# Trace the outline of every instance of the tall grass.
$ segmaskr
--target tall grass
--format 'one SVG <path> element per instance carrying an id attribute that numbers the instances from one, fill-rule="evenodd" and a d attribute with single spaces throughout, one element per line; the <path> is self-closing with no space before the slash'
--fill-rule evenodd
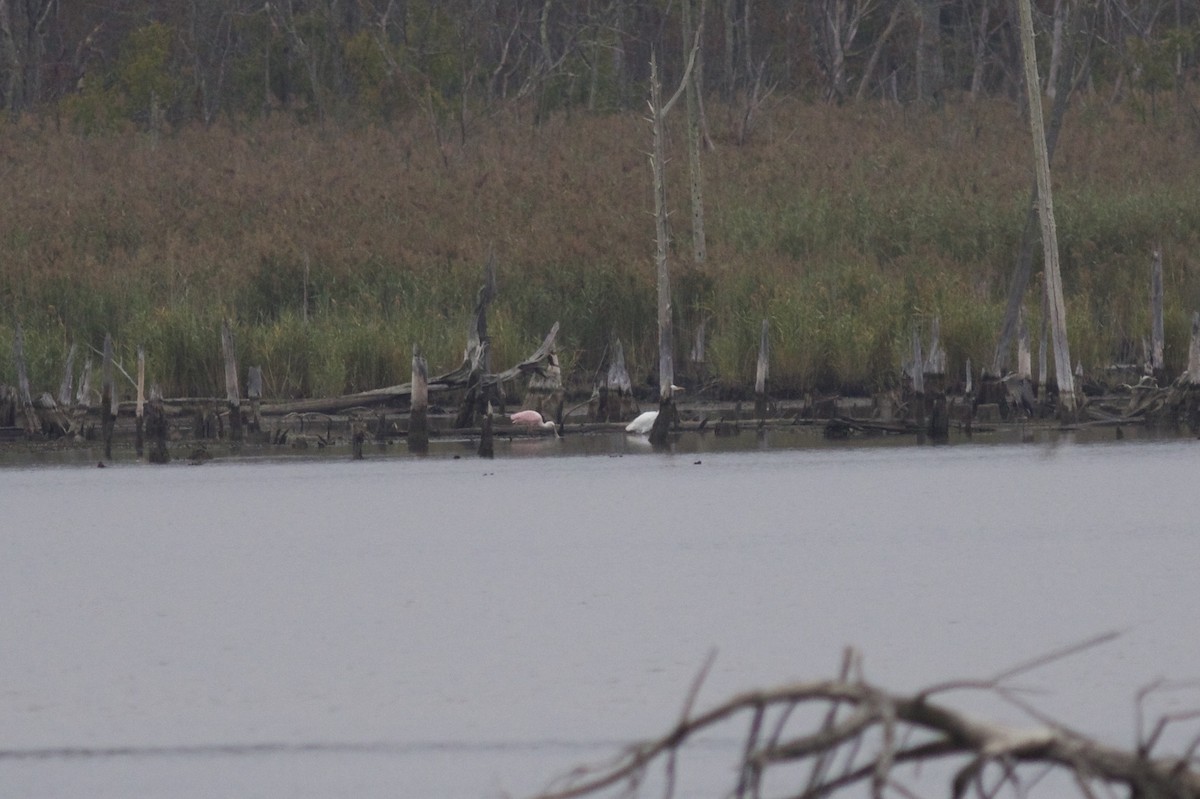
<path id="1" fill-rule="evenodd" d="M 419 343 L 436 371 L 457 366 L 487 253 L 498 256 L 500 293 L 491 311 L 494 363 L 508 366 L 533 350 L 554 321 L 561 321 L 560 348 L 569 378 L 586 385 L 614 336 L 622 340 L 635 381 L 653 375 L 657 361 L 647 127 L 638 114 L 552 116 L 537 126 L 516 106 L 474 125 L 467 139 L 436 143 L 422 117 L 399 119 L 388 127 L 302 126 L 271 120 L 240 128 L 180 129 L 155 141 L 131 132 L 81 138 L 26 120 L 0 122 L 6 190 L 0 200 L 0 302 L 24 327 L 31 370 L 38 386 L 53 388 L 70 341 L 96 347 L 111 332 L 123 363 L 146 345 L 151 378 L 172 396 L 220 394 L 219 322 L 232 319 L 242 362 L 262 365 L 268 394 L 284 398 L 339 393 L 407 381 L 412 346 Z M 997 101 L 927 111 L 868 105 L 835 108 L 779 98 L 767 109 L 748 145 L 735 145 L 720 106 L 709 109 L 717 148 L 704 156 L 709 262 L 690 266 L 686 171 L 678 127 L 671 130 L 669 175 L 678 356 L 683 357 L 695 323 L 707 318 L 712 373 L 728 387 L 751 382 L 761 320 L 770 319 L 775 391 L 873 390 L 893 384 L 914 323 L 924 330 L 938 316 L 953 372 L 990 361 L 1032 182 L 1026 128 L 1016 107 Z M 1130 353 L 1148 332 L 1149 249 L 1163 247 L 1167 289 L 1169 366 L 1183 367 L 1191 309 L 1200 305 L 1200 275 L 1194 255 L 1200 242 L 1200 151 L 1189 119 L 1162 114 L 1150 124 L 1084 96 L 1067 120 L 1053 168 L 1072 353 L 1090 371 Z M 14 382 L 11 359 L 2 357 L 0 382 Z M 0 347 L 11 352 L 11 328 L 0 325 Z M 1031 319 L 1040 314 L 1034 286 L 1028 303 Z"/>

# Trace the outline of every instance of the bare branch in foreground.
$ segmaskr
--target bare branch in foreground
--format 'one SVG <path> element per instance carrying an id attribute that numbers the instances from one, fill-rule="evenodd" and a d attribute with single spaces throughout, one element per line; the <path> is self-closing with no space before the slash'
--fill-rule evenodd
<path id="1" fill-rule="evenodd" d="M 577 769 L 535 799 L 562 799 L 597 796 L 619 787 L 627 795 L 635 795 L 652 765 L 666 764 L 668 798 L 676 788 L 677 757 L 689 740 L 739 716 L 748 716 L 750 724 L 735 767 L 736 783 L 726 790 L 714 785 L 714 795 L 758 798 L 766 771 L 781 764 L 808 766 L 788 796 L 805 799 L 831 796 L 858 784 L 874 798 L 915 796 L 901 781 L 897 768 L 951 760 L 949 795 L 957 799 L 988 799 L 999 795 L 1027 796 L 1048 773 L 1061 772 L 1073 782 L 1079 797 L 1200 799 L 1200 774 L 1193 760 L 1200 736 L 1180 755 L 1154 757 L 1151 752 L 1166 725 L 1200 717 L 1198 713 L 1178 713 L 1162 718 L 1148 736 L 1139 729 L 1139 746 L 1132 751 L 1107 745 L 1047 719 L 1026 703 L 1015 701 L 1005 680 L 1112 638 L 1106 634 L 1029 661 L 986 680 L 937 685 L 911 695 L 892 693 L 864 680 L 856 653 L 848 650 L 838 679 L 795 683 L 768 690 L 745 692 L 696 715 L 691 710 L 698 685 L 693 684 L 680 722 L 663 737 L 633 746 L 602 767 Z M 957 686 L 988 690 L 1028 712 L 1037 726 L 1020 730 L 973 718 L 930 697 Z M 799 733 L 793 710 L 818 711 L 813 727 Z M 777 720 L 768 733 L 769 719 Z"/>

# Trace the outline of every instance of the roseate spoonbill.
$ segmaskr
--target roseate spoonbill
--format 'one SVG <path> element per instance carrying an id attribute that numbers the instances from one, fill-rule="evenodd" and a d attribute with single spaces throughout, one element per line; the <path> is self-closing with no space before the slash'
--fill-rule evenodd
<path id="1" fill-rule="evenodd" d="M 539 412 L 527 409 L 514 413 L 509 416 L 511 422 L 515 425 L 531 428 L 548 429 L 553 430 L 557 437 L 558 433 L 555 423 L 551 420 L 544 420 L 542 416 Z"/>
<path id="2" fill-rule="evenodd" d="M 629 423 L 625 428 L 626 432 L 638 434 L 649 434 L 660 411 L 655 410 L 642 413 Z"/>

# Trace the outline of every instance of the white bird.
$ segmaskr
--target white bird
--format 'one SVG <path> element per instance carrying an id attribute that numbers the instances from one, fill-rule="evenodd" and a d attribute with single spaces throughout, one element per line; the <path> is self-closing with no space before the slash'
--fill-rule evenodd
<path id="1" fill-rule="evenodd" d="M 626 432 L 638 434 L 648 434 L 651 430 L 657 418 L 659 411 L 655 410 L 642 413 L 629 423 L 625 428 Z"/>

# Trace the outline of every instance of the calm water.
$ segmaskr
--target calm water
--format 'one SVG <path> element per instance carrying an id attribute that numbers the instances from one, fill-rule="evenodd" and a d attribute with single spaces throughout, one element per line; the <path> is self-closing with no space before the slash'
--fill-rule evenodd
<path id="1" fill-rule="evenodd" d="M 1153 678 L 1200 678 L 1197 499 L 1200 444 L 1194 441 L 806 448 L 719 452 L 710 439 L 669 454 L 642 454 L 637 442 L 588 443 L 593 455 L 518 457 L 577 451 L 553 439 L 505 444 L 494 461 L 452 457 L 453 447 L 422 461 L 374 453 L 359 463 L 342 457 L 153 467 L 119 461 L 110 467 L 0 467 L 0 795 L 27 797 L 491 797 L 528 795 L 577 764 L 604 760 L 626 741 L 660 734 L 675 721 L 692 681 L 711 650 L 718 652 L 698 705 L 710 705 L 741 689 L 834 675 L 845 644 L 863 650 L 868 678 L 898 691 L 958 677 L 980 677 L 1098 632 L 1121 630 L 1119 639 L 1023 678 L 1045 710 L 1112 743 L 1129 744 L 1135 735 L 1134 694 Z M 725 793 L 742 723 L 708 739 L 685 773 L 693 788 L 716 778 L 706 796 Z M 1021 718 L 985 695 L 954 694 L 951 703 L 1004 721 Z M 1150 703 L 1155 712 L 1200 706 L 1195 693 L 1172 692 Z"/>

